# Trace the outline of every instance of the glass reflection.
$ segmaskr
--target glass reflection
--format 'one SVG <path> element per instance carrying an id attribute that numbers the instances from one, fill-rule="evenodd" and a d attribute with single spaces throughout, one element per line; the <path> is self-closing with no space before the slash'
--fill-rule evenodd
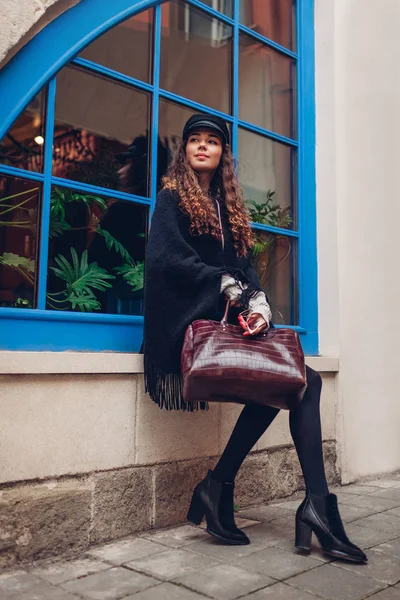
<path id="1" fill-rule="evenodd" d="M 252 220 L 258 223 L 284 228 L 296 228 L 297 222 L 295 179 L 296 152 L 290 147 L 267 138 L 239 128 L 239 178 L 244 194 L 245 199 L 249 206 Z"/>
<path id="2" fill-rule="evenodd" d="M 232 31 L 231 27 L 182 1 L 165 2 L 162 6 L 162 30 L 160 76 L 160 87 L 184 97 L 227 113 L 231 113 Z"/>
<path id="3" fill-rule="evenodd" d="M 43 171 L 44 128 L 45 96 L 45 90 L 42 90 L 28 105 L 15 122 L 12 127 L 0 143 L 0 162 L 7 165 L 31 171 L 39 172 Z"/>
<path id="4" fill-rule="evenodd" d="M 227 16 L 233 18 L 233 0 L 201 0 L 202 3 Z"/>
<path id="5" fill-rule="evenodd" d="M 295 137 L 294 113 L 295 65 L 293 60 L 246 35 L 240 35 L 239 56 L 239 118 L 288 137 Z"/>
<path id="6" fill-rule="evenodd" d="M 145 240 L 147 228 L 147 207 L 133 202 L 126 202 L 54 186 L 51 195 L 51 205 L 47 302 L 47 308 L 55 310 L 68 310 L 84 312 L 105 312 L 113 314 L 142 314 Z"/>
<path id="7" fill-rule="evenodd" d="M 268 298 L 271 306 L 274 324 L 296 325 L 298 321 L 297 280 L 297 245 L 295 239 L 284 235 L 253 230 L 255 244 L 253 252 L 253 264 L 259 276 L 262 287 Z"/>
<path id="8" fill-rule="evenodd" d="M 295 0 L 240 0 L 240 20 L 242 24 L 250 28 L 254 31 L 272 40 L 289 49 L 294 50 L 296 45 L 295 30 L 296 11 L 295 6 Z"/>
<path id="9" fill-rule="evenodd" d="M 0 176 L 0 307 L 14 307 L 31 308 L 35 307 L 36 297 L 36 287 L 38 231 L 38 219 L 40 191 L 40 184 L 6 176 Z"/>
<path id="10" fill-rule="evenodd" d="M 153 17 L 153 10 L 146 10 L 124 21 L 101 36 L 93 42 L 81 53 L 81 57 L 145 82 L 151 82 L 151 64 Z"/>
<path id="11" fill-rule="evenodd" d="M 67 67 L 60 72 L 57 78 L 53 172 L 54 175 L 103 187 L 120 189 L 120 181 L 118 171 L 125 152 L 131 153 L 135 171 L 131 176 L 132 192 L 147 197 L 149 189 L 149 133 L 150 95 L 145 93 L 96 75 L 91 74 L 81 69 Z"/>
<path id="12" fill-rule="evenodd" d="M 169 163 L 174 153 L 177 149 L 181 141 L 182 130 L 186 122 L 195 112 L 179 105 L 168 101 L 160 100 L 159 109 L 159 140 L 158 151 L 157 174 L 158 184 L 157 189 L 159 190 L 161 186 L 161 180 L 167 169 Z"/>

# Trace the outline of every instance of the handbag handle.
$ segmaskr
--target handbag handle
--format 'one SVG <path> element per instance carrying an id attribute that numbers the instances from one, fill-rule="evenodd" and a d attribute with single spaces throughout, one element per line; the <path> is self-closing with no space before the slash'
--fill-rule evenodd
<path id="1" fill-rule="evenodd" d="M 227 300 L 225 309 L 224 314 L 220 322 L 223 331 L 225 331 L 227 327 L 228 323 L 228 315 L 231 302 L 228 298 Z M 267 328 L 266 330 L 262 331 L 260 335 L 267 337 L 271 339 L 276 336 L 276 332 L 275 328 Z"/>
<path id="2" fill-rule="evenodd" d="M 228 316 L 230 305 L 230 301 L 231 300 L 227 299 L 225 311 L 223 316 L 221 320 L 222 329 L 225 330 L 228 323 Z"/>

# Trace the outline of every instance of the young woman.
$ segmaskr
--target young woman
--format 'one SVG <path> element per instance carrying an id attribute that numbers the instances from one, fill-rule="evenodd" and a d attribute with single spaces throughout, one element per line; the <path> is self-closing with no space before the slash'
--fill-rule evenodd
<path id="1" fill-rule="evenodd" d="M 217 116 L 202 114 L 192 116 L 184 126 L 182 143 L 163 181 L 163 188 L 158 196 L 148 243 L 146 264 L 144 350 L 146 388 L 152 398 L 161 408 L 187 410 L 208 408 L 206 404 L 186 405 L 181 393 L 180 359 L 185 329 L 195 319 L 217 319 L 228 297 L 235 306 L 230 312 L 230 319 L 237 320 L 240 311 L 248 308 L 250 315 L 247 321 L 239 319 L 245 335 L 256 335 L 270 326 L 271 310 L 251 262 L 252 232 L 235 171 L 234 162 L 229 145 L 229 132 L 225 122 Z M 324 470 L 320 417 L 321 376 L 307 366 L 308 387 L 300 406 L 289 413 L 290 428 L 304 476 L 307 493 L 296 514 L 296 546 L 306 552 L 310 552 L 312 532 L 316 534 L 322 549 L 331 556 L 357 562 L 366 562 L 367 556 L 347 538 L 338 510 L 336 496 L 329 493 Z M 226 447 L 216 466 L 195 488 L 187 519 L 197 524 L 206 516 L 208 532 L 225 544 L 247 544 L 251 541 L 235 524 L 233 511 L 234 481 L 242 462 L 279 412 L 276 408 L 249 403 L 244 406 Z"/>

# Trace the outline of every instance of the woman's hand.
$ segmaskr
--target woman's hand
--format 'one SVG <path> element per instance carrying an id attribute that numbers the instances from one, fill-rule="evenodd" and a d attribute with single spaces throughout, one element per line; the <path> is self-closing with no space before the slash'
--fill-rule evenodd
<path id="1" fill-rule="evenodd" d="M 245 336 L 256 335 L 260 333 L 270 326 L 260 313 L 252 313 L 246 319 L 241 315 L 238 316 L 239 323 L 245 331 L 244 331 L 243 335 Z"/>

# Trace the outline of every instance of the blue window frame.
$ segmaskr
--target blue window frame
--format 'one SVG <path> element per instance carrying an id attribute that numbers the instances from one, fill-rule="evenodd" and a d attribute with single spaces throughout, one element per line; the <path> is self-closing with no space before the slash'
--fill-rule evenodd
<path id="1" fill-rule="evenodd" d="M 2 108 L 2 120 L 0 124 L 0 140 L 5 136 L 19 115 L 40 90 L 45 89 L 47 109 L 44 136 L 43 171 L 38 173 L 0 163 L 0 175 L 19 178 L 39 184 L 42 191 L 36 309 L 0 307 L 0 350 L 64 350 L 138 352 L 142 337 L 143 320 L 141 316 L 46 310 L 49 244 L 50 204 L 52 186 L 140 204 L 153 210 L 157 192 L 157 152 L 151 152 L 151 179 L 149 197 L 144 197 L 58 177 L 52 174 L 53 145 L 57 74 L 68 62 L 151 95 L 151 147 L 156 149 L 159 137 L 159 109 L 161 101 L 171 101 L 189 109 L 210 112 L 222 116 L 231 126 L 234 153 L 240 155 L 239 132 L 249 132 L 293 150 L 290 154 L 297 176 L 297 218 L 293 228 L 283 229 L 269 224 L 253 223 L 254 232 L 282 234 L 297 246 L 295 268 L 298 277 L 296 314 L 290 325 L 300 332 L 305 353 L 318 354 L 317 277 L 315 182 L 314 36 L 313 19 L 313 0 L 296 0 L 296 50 L 289 49 L 241 23 L 245 0 L 218 2 L 186 0 L 186 5 L 218 20 L 221 26 L 218 34 L 222 36 L 228 27 L 233 33 L 232 109 L 230 115 L 160 87 L 160 73 L 162 30 L 162 2 L 153 0 L 114 0 L 108 3 L 101 0 L 87 0 L 69 10 L 51 23 L 20 51 L 0 73 L 0 104 Z M 294 112 L 298 135 L 284 135 L 241 118 L 239 112 L 240 77 L 239 68 L 240 42 L 248 38 L 290 60 L 296 71 L 296 107 Z M 153 9 L 153 55 L 151 84 L 77 56 L 85 47 L 104 33 L 128 18 L 148 9 Z"/>

